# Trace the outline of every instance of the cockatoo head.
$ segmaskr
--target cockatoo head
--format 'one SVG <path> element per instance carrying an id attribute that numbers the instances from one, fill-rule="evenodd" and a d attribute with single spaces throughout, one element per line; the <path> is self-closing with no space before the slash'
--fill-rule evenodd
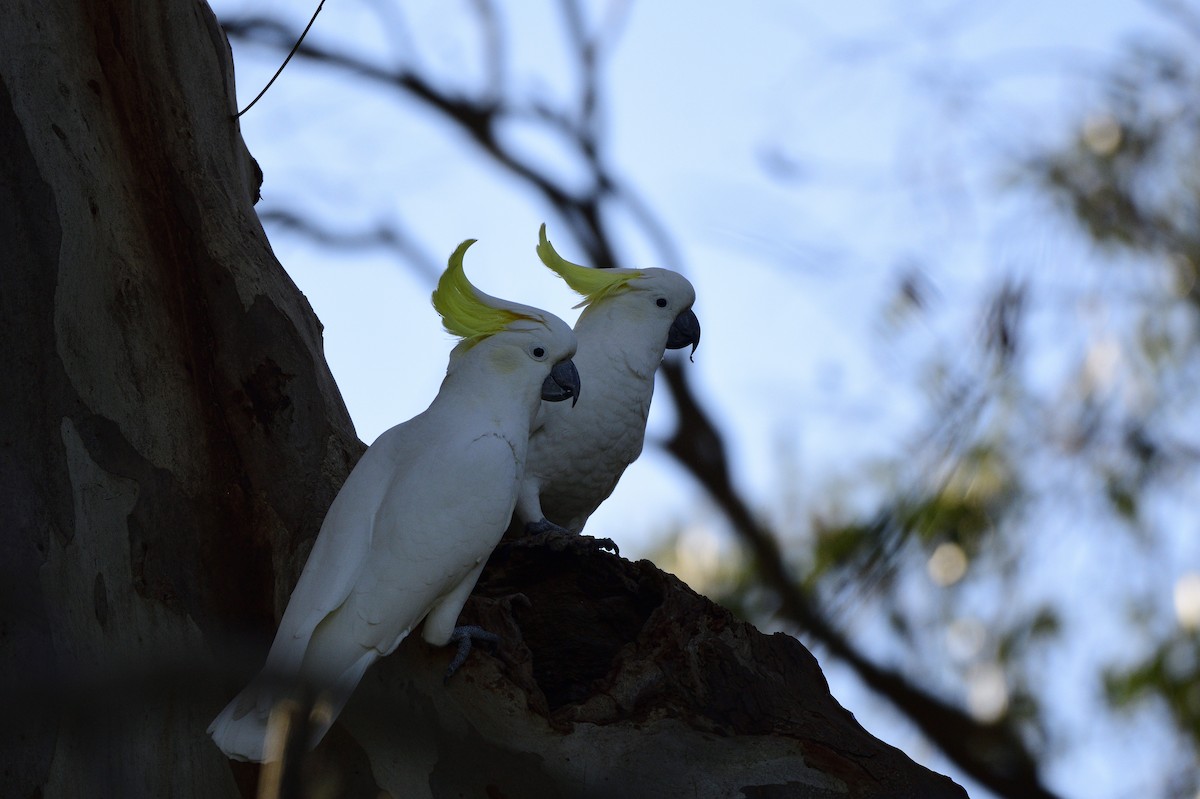
<path id="1" fill-rule="evenodd" d="M 465 241 L 456 248 L 432 295 L 432 302 L 448 332 L 462 339 L 451 355 L 450 371 L 462 360 L 484 362 L 498 374 L 519 379 L 527 375 L 542 380 L 541 398 L 549 401 L 578 400 L 580 385 L 579 373 L 571 359 L 576 350 L 577 342 L 573 331 L 564 321 L 546 311 L 492 297 L 473 286 L 466 277 L 463 268 L 463 256 L 475 239 Z"/>
<path id="2" fill-rule="evenodd" d="M 693 354 L 700 341 L 700 324 L 692 309 L 695 299 L 695 290 L 687 279 L 673 271 L 659 268 L 636 269 L 618 268 L 596 269 L 574 264 L 560 257 L 549 243 L 544 223 L 540 230 L 537 252 L 543 263 L 566 281 L 569 286 L 584 297 L 579 306 L 591 307 L 609 305 L 620 314 L 625 325 L 645 327 L 648 336 L 662 336 L 665 349 L 678 349 L 691 345 Z"/>

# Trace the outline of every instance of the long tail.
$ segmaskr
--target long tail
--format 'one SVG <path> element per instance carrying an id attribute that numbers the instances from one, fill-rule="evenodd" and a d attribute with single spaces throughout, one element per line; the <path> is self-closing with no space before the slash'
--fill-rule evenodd
<path id="1" fill-rule="evenodd" d="M 212 722 L 207 730 L 219 748 L 232 760 L 262 762 L 276 753 L 268 750 L 268 735 L 270 731 L 271 712 L 279 702 L 288 699 L 291 692 L 284 690 L 278 679 L 270 679 L 266 669 L 233 699 Z M 375 650 L 366 650 L 361 657 L 343 671 L 333 685 L 316 693 L 310 720 L 312 726 L 308 747 L 313 748 L 321 741 L 340 713 L 369 666 L 379 657 Z"/>
<path id="2" fill-rule="evenodd" d="M 270 712 L 275 703 L 278 693 L 273 686 L 266 685 L 260 675 L 227 705 L 209 726 L 207 731 L 221 750 L 232 760 L 263 762 Z"/>

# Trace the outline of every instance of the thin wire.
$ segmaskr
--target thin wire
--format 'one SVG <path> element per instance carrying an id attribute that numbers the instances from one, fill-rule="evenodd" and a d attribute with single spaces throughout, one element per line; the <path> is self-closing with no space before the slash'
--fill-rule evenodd
<path id="1" fill-rule="evenodd" d="M 321 11 L 323 7 L 325 0 L 321 0 L 314 14 L 287 56 L 281 65 L 266 85 L 259 93 L 245 108 L 238 112 L 235 118 L 239 118 L 257 103 L 272 85 L 295 54 Z"/>

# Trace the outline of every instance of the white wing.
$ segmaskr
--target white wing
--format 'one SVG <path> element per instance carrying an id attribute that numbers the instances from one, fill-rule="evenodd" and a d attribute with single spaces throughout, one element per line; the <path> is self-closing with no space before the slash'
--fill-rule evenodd
<path id="1" fill-rule="evenodd" d="M 417 417 L 383 433 L 361 458 L 331 505 L 286 609 L 267 661 L 267 669 L 298 670 L 308 642 L 318 624 L 347 600 L 367 567 L 375 538 L 378 512 L 385 499 L 412 469 L 421 418 Z"/>

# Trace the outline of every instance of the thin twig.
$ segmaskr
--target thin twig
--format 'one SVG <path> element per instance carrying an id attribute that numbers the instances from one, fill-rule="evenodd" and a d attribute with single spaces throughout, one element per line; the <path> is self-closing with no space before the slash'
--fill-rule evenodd
<path id="1" fill-rule="evenodd" d="M 239 118 L 257 103 L 273 84 L 298 50 L 323 7 L 325 0 L 321 0 L 305 28 L 280 66 L 269 81 L 253 100 L 243 109 L 237 113 L 235 118 Z"/>

